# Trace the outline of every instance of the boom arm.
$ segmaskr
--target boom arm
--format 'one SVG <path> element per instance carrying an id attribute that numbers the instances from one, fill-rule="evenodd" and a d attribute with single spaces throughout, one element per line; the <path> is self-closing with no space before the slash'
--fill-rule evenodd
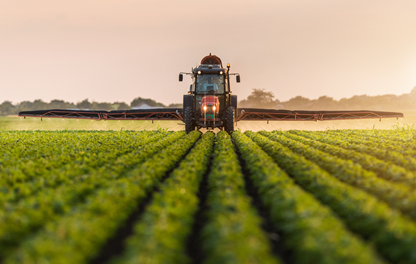
<path id="1" fill-rule="evenodd" d="M 164 108 L 162 109 L 151 109 L 129 110 L 105 111 L 95 111 L 73 110 L 54 109 L 48 110 L 24 111 L 19 113 L 19 116 L 23 116 L 24 118 L 29 117 L 52 118 L 86 119 L 97 120 L 166 120 L 183 120 L 183 112 L 182 108 Z"/>
<path id="2" fill-rule="evenodd" d="M 388 112 L 364 110 L 356 111 L 310 111 L 282 110 L 268 109 L 246 108 L 239 108 L 238 110 L 237 121 L 313 121 L 338 120 L 361 119 L 375 119 L 388 118 L 395 118 L 404 117 L 402 113 L 394 112 Z"/>
<path id="3" fill-rule="evenodd" d="M 337 120 L 364 119 L 375 119 L 390 118 L 404 118 L 403 114 L 396 112 L 388 112 L 364 110 L 360 111 L 297 111 L 269 109 L 247 108 L 239 108 L 237 114 L 236 121 L 314 121 Z M 85 119 L 96 120 L 178 120 L 183 121 L 183 108 L 164 108 L 160 109 L 121 110 L 113 111 L 92 111 L 55 109 L 47 110 L 25 111 L 19 113 L 19 116 L 28 117 L 53 118 Z"/>

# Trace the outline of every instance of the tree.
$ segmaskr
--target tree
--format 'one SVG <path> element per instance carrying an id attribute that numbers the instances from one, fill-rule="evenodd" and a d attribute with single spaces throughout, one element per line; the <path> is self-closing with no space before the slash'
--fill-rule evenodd
<path id="1" fill-rule="evenodd" d="M 37 99 L 36 101 L 35 99 L 32 105 L 32 106 L 34 110 L 40 110 L 47 109 L 47 105 L 48 105 L 47 103 L 40 99 Z"/>
<path id="2" fill-rule="evenodd" d="M 324 96 L 320 96 L 314 103 L 314 109 L 329 110 L 333 109 L 336 107 L 337 101 L 330 97 Z"/>
<path id="3" fill-rule="evenodd" d="M 144 103 L 150 106 L 155 107 L 165 107 L 165 105 L 161 103 L 159 103 L 152 99 L 147 98 L 143 98 L 139 97 L 137 98 L 136 98 L 131 102 L 130 106 L 133 107 L 137 106 L 143 103 Z"/>
<path id="4" fill-rule="evenodd" d="M 4 101 L 0 106 L 0 115 L 4 116 L 9 115 L 16 114 L 15 111 L 15 106 L 11 103 L 13 102 L 8 101 Z"/>
<path id="5" fill-rule="evenodd" d="M 29 101 L 23 101 L 21 102 L 17 105 L 18 109 L 18 111 L 28 111 L 33 110 L 33 103 Z"/>
<path id="6" fill-rule="evenodd" d="M 242 100 L 240 103 L 241 106 L 251 107 L 268 108 L 276 108 L 276 106 L 279 102 L 278 100 L 274 100 L 274 96 L 273 92 L 268 92 L 261 88 L 257 89 L 258 88 L 254 88 L 252 92 L 247 98 L 246 100 Z"/>
<path id="7" fill-rule="evenodd" d="M 80 109 L 90 109 L 92 107 L 92 103 L 90 103 L 88 99 L 86 99 L 81 102 L 76 104 L 76 107 Z"/>
<path id="8" fill-rule="evenodd" d="M 66 109 L 73 108 L 76 106 L 72 103 L 66 102 L 62 100 L 53 100 L 48 104 L 48 108 L 51 109 Z"/>
<path id="9" fill-rule="evenodd" d="M 112 105 L 109 103 L 104 102 L 100 103 L 96 102 L 93 102 L 92 105 L 91 109 L 96 110 L 106 110 L 104 111 L 112 110 Z"/>
<path id="10" fill-rule="evenodd" d="M 283 107 L 289 109 L 298 110 L 308 109 L 311 107 L 312 103 L 313 102 L 309 99 L 301 96 L 297 96 L 285 102 L 283 102 L 281 103 L 285 106 Z"/>
<path id="11" fill-rule="evenodd" d="M 132 108 L 129 105 L 123 102 L 116 102 L 112 104 L 113 108 L 113 109 L 118 110 L 129 110 Z"/>

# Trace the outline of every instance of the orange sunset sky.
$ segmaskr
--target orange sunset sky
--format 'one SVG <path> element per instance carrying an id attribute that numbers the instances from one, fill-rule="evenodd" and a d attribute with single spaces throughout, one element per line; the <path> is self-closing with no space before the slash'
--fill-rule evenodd
<path id="1" fill-rule="evenodd" d="M 354 0 L 305 0 L 213 1 L 103 0 L 0 0 L 0 103 L 6 100 L 16 103 L 25 100 L 41 99 L 47 101 L 55 99 L 77 102 L 86 99 L 109 102 L 122 101 L 129 103 L 136 97 L 152 98 L 165 104 L 182 102 L 182 96 L 189 88 L 190 78 L 186 76 L 183 83 L 178 83 L 178 72 L 188 71 L 210 52 L 220 57 L 224 63 L 231 63 L 232 72 L 240 72 L 242 81 L 239 85 L 233 79 L 232 90 L 241 99 L 246 98 L 253 88 L 264 88 L 274 93 L 278 99 L 283 101 L 298 95 L 314 99 L 324 95 L 338 99 L 355 95 L 401 94 L 410 92 L 416 85 L 416 1 Z"/>

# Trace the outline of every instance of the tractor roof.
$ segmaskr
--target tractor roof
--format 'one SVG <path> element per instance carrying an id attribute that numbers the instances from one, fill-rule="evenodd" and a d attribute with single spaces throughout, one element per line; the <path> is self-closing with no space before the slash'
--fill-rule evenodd
<path id="1" fill-rule="evenodd" d="M 222 74 L 226 74 L 228 71 L 228 69 L 223 68 L 221 59 L 217 56 L 210 53 L 209 55 L 204 57 L 201 61 L 201 63 L 199 67 L 193 69 L 193 74 L 198 74 L 199 70 L 202 74 L 219 74 L 222 70 Z"/>
<path id="2" fill-rule="evenodd" d="M 201 66 L 204 65 L 219 65 L 222 69 L 222 62 L 220 58 L 215 55 L 211 55 L 211 52 L 209 55 L 204 57 L 201 61 Z"/>

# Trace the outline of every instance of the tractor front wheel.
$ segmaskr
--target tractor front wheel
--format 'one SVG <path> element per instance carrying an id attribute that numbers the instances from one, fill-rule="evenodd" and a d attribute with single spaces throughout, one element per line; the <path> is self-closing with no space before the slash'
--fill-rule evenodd
<path id="1" fill-rule="evenodd" d="M 193 118 L 194 117 L 193 110 L 191 107 L 186 107 L 184 111 L 184 117 L 185 127 L 186 133 L 188 133 L 194 130 L 195 130 L 195 126 Z"/>
<path id="2" fill-rule="evenodd" d="M 224 121 L 226 121 L 224 126 L 227 133 L 228 132 L 230 134 L 234 131 L 235 115 L 235 108 L 233 107 L 228 107 L 226 110 L 225 114 L 226 120 Z"/>

